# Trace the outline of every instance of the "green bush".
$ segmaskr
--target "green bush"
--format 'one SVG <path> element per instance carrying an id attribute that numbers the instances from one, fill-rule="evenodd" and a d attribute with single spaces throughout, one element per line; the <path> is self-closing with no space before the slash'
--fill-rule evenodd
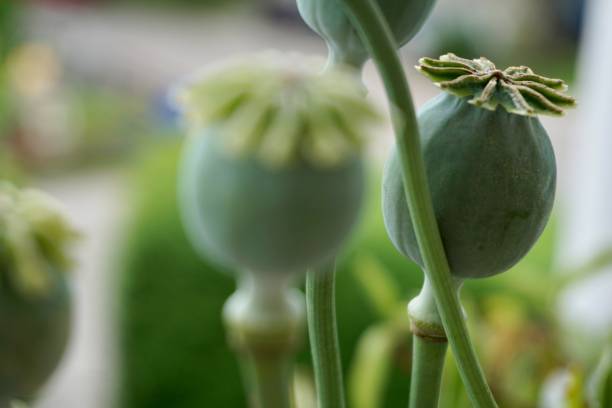
<path id="1" fill-rule="evenodd" d="M 142 161 L 137 173 L 135 187 L 135 213 L 128 236 L 121 279 L 121 346 L 123 370 L 119 404 L 124 407 L 160 407 L 246 406 L 240 387 L 239 372 L 230 350 L 226 347 L 220 312 L 225 299 L 233 290 L 233 282 L 229 277 L 221 274 L 212 266 L 203 262 L 194 254 L 183 233 L 178 214 L 174 188 L 176 163 L 179 149 L 174 145 L 164 147 Z"/>

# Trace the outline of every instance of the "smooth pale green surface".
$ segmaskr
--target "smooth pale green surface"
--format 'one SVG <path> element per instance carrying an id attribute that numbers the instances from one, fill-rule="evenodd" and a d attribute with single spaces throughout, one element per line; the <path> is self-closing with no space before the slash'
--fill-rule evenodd
<path id="1" fill-rule="evenodd" d="M 413 338 L 413 363 L 411 379 L 411 385 L 409 405 L 410 408 L 437 408 L 439 403 L 440 390 L 445 357 L 448 346 L 447 341 L 434 341 L 415 335 Z"/>
<path id="2" fill-rule="evenodd" d="M 280 169 L 267 168 L 255 159 L 231 157 L 222 145 L 221 136 L 213 129 L 208 129 L 191 140 L 185 149 L 179 183 L 180 193 L 179 199 L 185 226 L 193 244 L 205 255 L 228 267 L 260 273 L 282 273 L 301 272 L 330 258 L 338 251 L 358 218 L 364 187 L 362 162 L 356 158 L 340 166 L 328 169 L 319 169 L 303 163 Z"/>
<path id="3" fill-rule="evenodd" d="M 501 109 L 493 112 L 472 106 L 464 100 L 448 94 L 442 94 L 429 102 L 418 115 L 422 146 L 436 217 L 452 272 L 455 276 L 467 278 L 485 277 L 503 272 L 518 262 L 531 248 L 545 227 L 553 205 L 556 180 L 556 170 L 554 154 L 549 138 L 538 119 L 508 113 Z M 404 195 L 399 162 L 395 151 L 386 166 L 383 184 L 383 208 L 385 223 L 391 240 L 400 251 L 423 266 Z"/>
<path id="4" fill-rule="evenodd" d="M 65 279 L 60 273 L 53 272 L 52 275 L 55 279 L 52 289 L 44 296 L 27 299 L 15 294 L 6 284 L 0 290 L 0 361 L 0 407 L 6 407 L 11 399 L 31 400 L 49 378 L 59 363 L 68 341 L 70 329 L 70 295 Z"/>
<path id="5" fill-rule="evenodd" d="M 249 383 L 252 383 L 251 388 L 247 390 L 250 394 L 251 406 L 255 408 L 291 408 L 291 381 L 293 373 L 293 361 L 285 356 L 271 355 L 264 354 L 257 355 L 249 355 L 243 357 L 244 369 L 249 378 Z"/>
<path id="6" fill-rule="evenodd" d="M 339 0 L 297 0 L 298 6 L 301 15 L 305 22 L 326 41 L 334 59 L 354 65 L 360 66 L 369 58 L 369 54 L 346 15 Z M 435 0 L 377 0 L 387 20 L 399 47 L 405 44 L 419 31 L 434 5 Z"/>

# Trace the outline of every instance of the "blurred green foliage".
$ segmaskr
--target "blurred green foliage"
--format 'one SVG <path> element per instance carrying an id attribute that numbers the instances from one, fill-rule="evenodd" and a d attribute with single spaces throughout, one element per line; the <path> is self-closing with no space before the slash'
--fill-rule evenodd
<path id="1" fill-rule="evenodd" d="M 7 84 L 5 63 L 8 53 L 19 43 L 18 2 L 11 0 L 0 1 L 0 179 L 14 180 L 20 177 L 17 163 L 4 144 L 8 138 L 8 134 L 13 124 L 14 108 L 9 90 Z"/>
<path id="2" fill-rule="evenodd" d="M 591 408 L 603 408 L 612 406 L 612 341 L 604 351 L 594 371 L 589 380 L 588 389 L 587 393 Z"/>
<path id="3" fill-rule="evenodd" d="M 543 381 L 554 369 L 564 364 L 563 358 L 550 302 L 556 286 L 552 266 L 555 227 L 553 222 L 527 258 L 510 271 L 495 278 L 467 281 L 462 291 L 463 302 L 469 317 L 468 323 L 485 370 L 500 406 L 523 407 L 535 407 Z M 394 275 L 380 265 L 380 271 L 370 268 L 368 275 L 360 274 L 363 288 L 369 292 L 369 297 L 373 304 L 379 305 L 381 319 L 372 325 L 361 334 L 357 349 L 358 353 L 353 359 L 349 376 L 349 400 L 354 408 L 374 408 L 382 406 L 380 393 L 385 390 L 388 402 L 390 394 L 396 398 L 407 393 L 408 376 L 389 377 L 388 361 L 392 361 L 396 367 L 403 360 L 407 372 L 410 367 L 410 349 L 402 349 L 401 345 L 409 345 L 410 339 L 405 311 L 405 300 L 398 294 Z M 441 407 L 466 408 L 471 407 L 454 361 L 450 353 L 445 371 Z"/>
<path id="4" fill-rule="evenodd" d="M 0 141 L 6 129 L 9 118 L 9 113 L 11 108 L 9 94 L 6 84 L 5 62 L 7 57 L 10 52 L 18 42 L 19 36 L 18 32 L 17 11 L 17 5 L 13 0 L 0 1 Z"/>
<path id="5" fill-rule="evenodd" d="M 118 94 L 109 89 L 75 86 L 67 89 L 58 102 L 68 114 L 59 118 L 66 130 L 70 148 L 58 155 L 41 158 L 31 151 L 28 144 L 22 140 L 27 134 L 27 130 L 17 118 L 14 101 L 8 91 L 3 99 L 3 91 L 0 87 L 0 177 L 13 178 L 17 175 L 27 172 L 32 173 L 61 173 L 77 168 L 81 170 L 86 167 L 114 164 L 125 159 L 143 140 L 140 136 L 149 128 L 146 103 L 138 97 L 127 94 Z"/>
<path id="6" fill-rule="evenodd" d="M 71 115 L 78 135 L 76 144 L 71 151 L 70 156 L 56 163 L 57 167 L 83 165 L 102 162 L 107 163 L 109 158 L 120 159 L 124 153 L 130 152 L 144 140 L 140 136 L 150 127 L 146 104 L 140 97 L 124 93 L 118 93 L 114 90 L 91 87 L 76 87 L 70 89 L 69 102 Z"/>
<path id="7" fill-rule="evenodd" d="M 9 53 L 19 41 L 20 37 L 19 10 L 22 1 L 17 0 L 4 0 L 0 2 L 0 62 L 4 61 Z"/>
<path id="8" fill-rule="evenodd" d="M 0 178 L 16 179 L 27 170 L 43 170 L 72 168 L 93 163 L 108 162 L 109 157 L 120 158 L 120 154 L 131 150 L 141 140 L 134 136 L 141 134 L 151 120 L 146 116 L 147 102 L 141 96 L 102 87 L 79 84 L 72 80 L 67 86 L 58 81 L 53 92 L 42 94 L 23 104 L 24 96 L 16 91 L 14 74 L 9 76 L 9 65 L 15 64 L 16 55 L 25 58 L 19 53 L 33 44 L 22 41 L 23 25 L 20 18 L 24 2 L 15 0 L 0 1 Z M 63 134 L 70 145 L 70 151 L 58 157 L 39 159 L 29 146 L 28 121 L 44 121 L 51 129 L 59 127 L 66 130 Z M 49 48 L 53 61 L 60 64 L 59 57 Z M 31 59 L 31 65 L 41 64 L 41 60 Z M 48 116 L 41 117 L 41 108 Z M 31 106 L 38 107 L 32 112 Z"/>
<path id="9" fill-rule="evenodd" d="M 238 369 L 232 354 L 226 346 L 220 311 L 225 300 L 233 290 L 232 280 L 198 258 L 191 249 L 183 233 L 177 209 L 176 194 L 174 190 L 179 149 L 176 144 L 162 146 L 142 159 L 135 176 L 135 212 L 131 222 L 126 244 L 123 270 L 120 281 L 121 313 L 120 317 L 122 365 L 122 381 L 120 389 L 120 406 L 134 408 L 222 406 L 246 406 L 242 393 Z"/>
<path id="10" fill-rule="evenodd" d="M 494 27 L 475 25 L 452 17 L 442 24 L 438 24 L 435 32 L 429 40 L 427 55 L 432 56 L 439 56 L 449 52 L 469 58 L 478 58 L 484 55 L 502 69 L 509 66 L 526 65 L 539 74 L 554 78 L 560 78 L 571 84 L 575 80 L 576 72 L 576 59 L 578 46 L 576 42 L 558 38 L 553 35 L 525 35 L 524 38 L 517 39 L 502 46 L 492 46 L 486 33 Z M 543 48 L 547 52 L 542 52 Z"/>

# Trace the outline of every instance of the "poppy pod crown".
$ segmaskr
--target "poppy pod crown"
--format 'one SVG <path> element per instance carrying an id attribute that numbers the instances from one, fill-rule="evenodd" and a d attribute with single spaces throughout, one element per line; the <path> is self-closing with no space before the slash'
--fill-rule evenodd
<path id="1" fill-rule="evenodd" d="M 199 74 L 178 92 L 178 100 L 185 113 L 188 126 L 195 131 L 211 125 L 217 126 L 225 150 L 236 157 L 252 156 L 265 166 L 271 168 L 283 168 L 299 160 L 320 168 L 331 167 L 342 164 L 359 153 L 365 141 L 364 135 L 369 126 L 379 118 L 376 112 L 364 99 L 363 89 L 355 76 L 339 67 L 322 70 L 322 60 L 315 58 L 270 52 L 259 55 L 231 60 Z"/>
<path id="2" fill-rule="evenodd" d="M 564 114 L 564 108 L 575 106 L 576 102 L 574 98 L 566 94 L 567 86 L 563 80 L 559 79 L 548 78 L 534 73 L 528 66 L 514 66 L 501 70 L 485 57 L 469 60 L 449 53 L 442 56 L 438 59 L 424 58 L 420 59 L 416 69 L 432 80 L 436 86 L 455 96 L 471 98 L 467 101 L 472 105 L 493 111 L 499 106 L 503 107 L 507 112 L 527 116 L 535 116 L 539 114 L 558 116 Z"/>
<path id="3" fill-rule="evenodd" d="M 6 274 L 11 287 L 23 296 L 31 296 L 44 295 L 51 289 L 52 281 L 49 273 L 50 269 L 65 271 L 71 266 L 71 260 L 68 254 L 68 246 L 79 236 L 61 214 L 59 203 L 49 196 L 41 192 L 29 189 L 21 190 L 6 182 L 0 182 L 0 274 Z"/>

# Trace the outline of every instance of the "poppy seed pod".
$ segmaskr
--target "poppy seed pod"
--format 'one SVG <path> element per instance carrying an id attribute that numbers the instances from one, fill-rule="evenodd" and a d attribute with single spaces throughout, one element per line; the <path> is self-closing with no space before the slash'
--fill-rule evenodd
<path id="1" fill-rule="evenodd" d="M 331 55 L 333 59 L 359 67 L 369 58 L 369 54 L 355 29 L 349 20 L 339 0 L 297 0 L 299 11 L 305 22 L 326 41 Z M 382 11 L 394 36 L 398 48 L 407 43 L 420 29 L 431 11 L 435 2 L 434 0 L 376 0 Z"/>
<path id="2" fill-rule="evenodd" d="M 527 67 L 513 67 L 500 71 L 487 59 L 467 60 L 448 54 L 437 60 L 423 58 L 417 68 L 432 79 L 446 92 L 428 102 L 418 115 L 421 143 L 436 218 L 452 274 L 459 278 L 479 278 L 501 273 L 516 264 L 531 248 L 545 227 L 553 205 L 556 181 L 556 169 L 554 153 L 548 136 L 537 117 L 538 113 L 561 115 L 564 107 L 573 106 L 575 101 L 564 93 L 566 86 L 562 81 L 538 76 Z M 393 243 L 403 254 L 424 267 L 404 194 L 399 158 L 394 150 L 386 166 L 383 183 L 383 209 L 386 228 Z"/>
<path id="3" fill-rule="evenodd" d="M 179 197 L 184 223 L 192 242 L 205 256 L 233 269 L 258 274 L 287 274 L 302 272 L 334 256 L 356 222 L 361 205 L 364 186 L 363 166 L 360 154 L 363 126 L 377 117 L 374 111 L 364 102 L 359 85 L 350 74 L 336 70 L 320 73 L 320 67 L 303 58 L 269 55 L 232 63 L 195 81 L 181 96 L 192 131 L 185 148 L 179 182 Z"/>
<path id="4" fill-rule="evenodd" d="M 60 214 L 54 200 L 42 193 L 32 190 L 20 190 L 7 183 L 0 183 L 0 274 L 2 281 L 0 292 L 0 326 L 6 329 L 0 333 L 0 406 L 7 406 L 12 399 L 30 401 L 49 377 L 59 362 L 68 340 L 70 324 L 70 296 L 65 274 L 71 264 L 67 254 L 67 246 L 78 236 Z"/>

